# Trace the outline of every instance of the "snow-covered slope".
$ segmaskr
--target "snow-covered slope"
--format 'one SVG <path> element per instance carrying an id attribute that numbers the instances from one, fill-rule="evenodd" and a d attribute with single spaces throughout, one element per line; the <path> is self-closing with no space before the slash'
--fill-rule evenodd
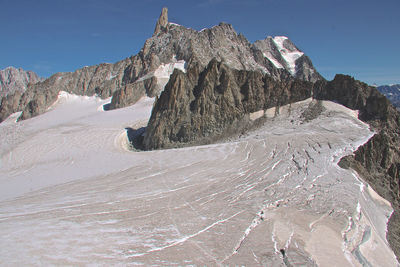
<path id="1" fill-rule="evenodd" d="M 290 46 L 289 47 L 286 43 L 288 42 L 288 38 L 284 36 L 276 36 L 273 40 L 280 52 L 281 57 L 284 59 L 284 62 L 289 71 L 293 76 L 296 72 L 295 67 L 295 63 L 297 59 L 301 57 L 304 53 L 298 50 L 294 45 Z M 273 62 L 278 62 L 278 59 L 274 58 L 272 54 L 270 53 L 271 57 L 267 57 Z M 283 67 L 282 65 L 279 66 Z"/>
<path id="2" fill-rule="evenodd" d="M 313 66 L 310 59 L 291 42 L 287 37 L 283 36 L 279 36 L 273 37 L 269 36 L 263 40 L 259 40 L 254 43 L 254 47 L 262 52 L 263 55 L 267 60 L 271 62 L 273 66 L 279 69 L 285 69 L 294 77 L 299 79 L 308 80 L 313 82 L 319 79 L 322 79 Z"/>
<path id="3" fill-rule="evenodd" d="M 2 143 L 0 150 L 0 263 L 9 266 L 36 265 L 157 265 L 260 266 L 314 266 L 396 266 L 397 262 L 385 238 L 387 220 L 392 211 L 390 204 L 381 198 L 353 172 L 339 168 L 336 163 L 344 155 L 351 153 L 373 135 L 368 126 L 357 119 L 356 113 L 332 102 L 322 102 L 326 110 L 314 120 L 306 121 L 301 114 L 310 106 L 310 100 L 266 112 L 268 124 L 240 138 L 213 145 L 148 152 L 133 152 L 129 150 L 125 127 L 139 128 L 145 125 L 150 115 L 153 100 L 145 97 L 131 107 L 105 112 L 101 108 L 109 101 L 91 97 L 83 97 L 61 93 L 58 100 L 46 114 L 15 124 L 16 114 L 0 124 L 0 136 Z"/>

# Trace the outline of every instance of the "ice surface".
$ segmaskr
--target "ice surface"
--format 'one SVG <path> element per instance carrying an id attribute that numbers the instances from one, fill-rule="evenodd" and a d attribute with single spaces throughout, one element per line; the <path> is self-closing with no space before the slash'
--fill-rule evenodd
<path id="1" fill-rule="evenodd" d="M 332 266 L 332 258 L 338 266 L 396 266 L 397 262 L 385 239 L 387 221 L 392 211 L 389 203 L 381 198 L 355 173 L 337 166 L 337 161 L 342 155 L 350 154 L 373 135 L 368 126 L 357 119 L 356 113 L 331 102 L 323 102 L 327 110 L 317 118 L 309 122 L 301 121 L 301 115 L 312 99 L 273 111 L 262 112 L 269 118 L 264 126 L 237 139 L 213 145 L 148 152 L 127 151 L 126 127 L 139 128 L 146 125 L 154 99 L 144 98 L 134 105 L 126 108 L 104 112 L 101 107 L 109 101 L 94 97 L 84 97 L 61 93 L 56 104 L 47 113 L 15 124 L 16 114 L 0 124 L 0 263 L 7 266 L 46 265 L 143 265 L 173 266 L 177 265 L 222 266 L 284 266 L 284 259 L 293 266 L 304 265 Z"/>

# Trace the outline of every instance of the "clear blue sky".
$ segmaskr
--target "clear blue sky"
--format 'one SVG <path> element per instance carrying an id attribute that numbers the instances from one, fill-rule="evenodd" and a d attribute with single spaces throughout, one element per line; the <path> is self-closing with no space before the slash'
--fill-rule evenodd
<path id="1" fill-rule="evenodd" d="M 236 31 L 244 34 L 251 42 L 268 36 L 283 35 L 287 36 L 310 57 L 318 71 L 327 79 L 332 79 L 335 73 L 344 73 L 371 84 L 383 84 L 400 83 L 400 0 L 229 0 L 207 0 L 203 1 L 185 0 L 168 1 L 151 0 L 0 0 L 0 22 L 1 26 L 0 49 L 0 70 L 10 65 L 28 70 L 32 70 L 45 77 L 60 71 L 73 71 L 86 65 L 92 65 L 104 62 L 115 62 L 135 54 L 139 51 L 147 38 L 151 37 L 157 19 L 163 6 L 169 7 L 169 21 L 199 30 L 223 22 L 231 23 Z"/>

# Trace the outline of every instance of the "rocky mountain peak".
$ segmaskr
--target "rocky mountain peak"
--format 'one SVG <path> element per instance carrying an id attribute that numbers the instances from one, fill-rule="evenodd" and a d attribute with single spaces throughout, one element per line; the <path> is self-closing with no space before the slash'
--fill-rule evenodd
<path id="1" fill-rule="evenodd" d="M 164 7 L 156 24 L 155 30 L 153 34 L 153 36 L 157 35 L 158 34 L 164 29 L 167 27 L 168 23 L 168 9 L 165 7 Z"/>
<path id="2" fill-rule="evenodd" d="M 253 44 L 256 49 L 262 52 L 262 54 L 275 68 L 283 70 L 284 69 L 288 71 L 293 77 L 300 79 L 314 82 L 323 79 L 319 73 L 315 69 L 312 64 L 311 60 L 298 48 L 292 43 L 288 37 L 284 36 L 279 36 L 273 37 L 269 36 L 262 40 L 258 40 Z"/>
<path id="3" fill-rule="evenodd" d="M 213 58 L 236 70 L 256 71 L 267 75 L 276 80 L 285 80 L 298 79 L 312 82 L 323 79 L 314 68 L 310 60 L 286 38 L 276 37 L 272 40 L 267 40 L 265 45 L 252 44 L 242 34 L 237 34 L 231 24 L 221 23 L 211 28 L 199 31 L 183 26 L 168 22 L 168 8 L 163 8 L 152 37 L 145 41 L 144 45 L 140 52 L 136 55 L 112 64 L 101 64 L 80 69 L 70 73 L 57 73 L 45 81 L 33 86 L 23 94 L 10 95 L 8 100 L 4 100 L 0 106 L 0 122 L 16 111 L 23 111 L 22 119 L 26 119 L 43 113 L 55 101 L 60 90 L 80 95 L 97 95 L 103 98 L 113 96 L 110 109 L 119 108 L 133 104 L 144 95 L 152 97 L 160 94 L 173 72 L 177 68 L 183 71 L 194 64 L 198 67 L 198 72 L 202 72 Z M 268 56 L 270 52 L 280 63 L 282 67 L 277 67 L 274 61 Z"/>
<path id="4" fill-rule="evenodd" d="M 43 80 L 43 78 L 39 77 L 35 72 L 31 71 L 26 71 L 21 68 L 17 68 L 10 66 L 3 70 L 0 70 L 0 97 L 17 92 L 24 92 L 27 88 L 29 84 L 34 84 L 38 82 Z"/>

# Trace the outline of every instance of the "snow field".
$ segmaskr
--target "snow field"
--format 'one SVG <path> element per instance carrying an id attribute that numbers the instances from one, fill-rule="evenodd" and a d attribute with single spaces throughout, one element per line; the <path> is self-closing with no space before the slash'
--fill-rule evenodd
<path id="1" fill-rule="evenodd" d="M 146 152 L 133 152 L 126 149 L 125 127 L 139 128 L 145 125 L 150 115 L 153 100 L 145 97 L 131 107 L 105 112 L 100 108 L 107 100 L 61 94 L 58 102 L 46 114 L 15 124 L 15 116 L 0 124 L 0 135 L 5 145 L 0 148 L 0 181 L 1 185 L 0 216 L 0 263 L 9 266 L 34 265 L 161 265 L 165 266 L 188 265 L 224 266 L 228 265 L 265 266 L 280 266 L 286 261 L 295 266 L 304 265 L 332 266 L 333 257 L 337 266 L 397 266 L 396 260 L 385 239 L 386 224 L 392 210 L 388 202 L 384 201 L 352 171 L 339 168 L 336 161 L 344 155 L 349 154 L 373 135 L 368 126 L 357 119 L 355 113 L 334 103 L 324 102 L 325 112 L 311 122 L 303 122 L 300 116 L 312 100 L 281 108 L 280 112 L 264 111 L 269 120 L 264 126 L 238 139 L 229 142 L 204 146 Z"/>

